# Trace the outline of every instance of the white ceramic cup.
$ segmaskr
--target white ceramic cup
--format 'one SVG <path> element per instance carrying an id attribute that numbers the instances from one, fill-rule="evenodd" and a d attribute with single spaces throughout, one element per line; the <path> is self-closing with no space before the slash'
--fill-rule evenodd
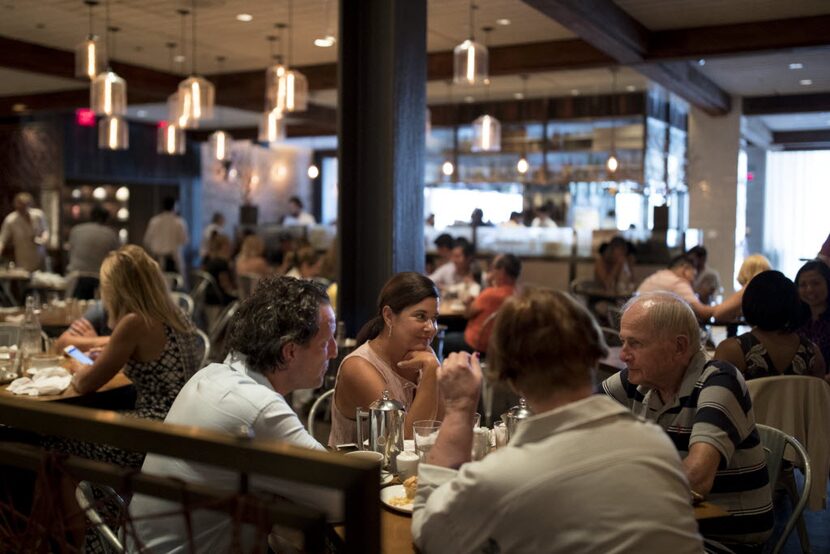
<path id="1" fill-rule="evenodd" d="M 384 457 L 382 453 L 374 451 L 368 450 L 360 450 L 346 453 L 345 455 L 352 457 L 376 462 L 379 466 L 383 463 Z"/>
<path id="2" fill-rule="evenodd" d="M 396 460 L 399 479 L 402 481 L 417 474 L 419 460 L 419 456 L 416 452 L 405 451 L 398 454 Z"/>

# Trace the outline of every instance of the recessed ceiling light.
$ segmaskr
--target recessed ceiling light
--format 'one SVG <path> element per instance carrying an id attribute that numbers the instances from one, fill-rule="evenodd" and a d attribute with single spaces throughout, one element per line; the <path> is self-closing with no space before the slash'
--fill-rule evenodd
<path id="1" fill-rule="evenodd" d="M 472 103 L 474 100 L 475 99 L 471 96 L 465 96 L 464 101 L 464 102 L 468 103 Z"/>
<path id="2" fill-rule="evenodd" d="M 236 15 L 236 20 L 242 22 L 249 22 L 253 20 L 253 16 L 251 14 L 245 13 L 241 13 Z"/>
<path id="3" fill-rule="evenodd" d="M 499 25 L 506 26 L 511 24 L 511 23 L 510 19 L 504 18 L 499 18 L 501 19 L 497 19 L 496 22 Z"/>
<path id="4" fill-rule="evenodd" d="M 179 63 L 183 63 L 185 60 L 185 56 L 180 54 L 174 56 L 174 62 Z"/>
<path id="5" fill-rule="evenodd" d="M 141 109 L 137 111 L 136 114 L 138 117 L 142 118 L 147 116 L 147 112 L 148 111 Z"/>
<path id="6" fill-rule="evenodd" d="M 513 94 L 514 98 L 515 99 L 519 100 L 524 99 L 524 94 L 521 92 L 517 92 Z"/>
<path id="7" fill-rule="evenodd" d="M 335 44 L 336 40 L 333 36 L 329 35 L 323 38 L 319 38 L 314 40 L 314 45 L 318 47 L 325 48 L 329 48 Z"/>
<path id="8" fill-rule="evenodd" d="M 809 86 L 813 84 L 813 81 L 810 79 L 803 79 L 799 81 L 800 84 L 804 86 Z"/>
<path id="9" fill-rule="evenodd" d="M 636 90 L 636 87 L 633 85 L 629 85 L 625 87 L 628 92 L 632 92 Z"/>
<path id="10" fill-rule="evenodd" d="M 792 70 L 796 70 L 803 69 L 803 64 L 801 63 L 795 62 L 797 63 L 790 63 L 788 67 Z"/>
<path id="11" fill-rule="evenodd" d="M 15 112 L 21 112 L 25 111 L 28 107 L 24 104 L 20 103 L 14 103 L 12 107 L 12 111 Z"/>
<path id="12" fill-rule="evenodd" d="M 698 60 L 698 65 L 703 66 L 705 65 L 706 61 L 706 60 L 701 58 L 701 59 Z"/>
<path id="13" fill-rule="evenodd" d="M 581 92 L 577 89 L 571 89 L 570 94 L 573 96 L 578 96 L 580 93 Z"/>

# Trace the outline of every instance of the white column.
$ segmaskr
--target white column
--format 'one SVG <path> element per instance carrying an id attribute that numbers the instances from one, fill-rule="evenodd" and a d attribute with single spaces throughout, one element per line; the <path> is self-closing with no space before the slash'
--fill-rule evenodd
<path id="1" fill-rule="evenodd" d="M 736 211 L 738 204 L 738 168 L 741 104 L 740 98 L 733 98 L 732 112 L 724 116 L 713 117 L 694 107 L 690 107 L 688 136 L 689 148 L 688 182 L 689 188 L 689 228 L 704 229 L 704 245 L 708 251 L 708 264 L 720 273 L 722 285 L 726 295 L 733 293 L 734 269 L 736 250 Z"/>

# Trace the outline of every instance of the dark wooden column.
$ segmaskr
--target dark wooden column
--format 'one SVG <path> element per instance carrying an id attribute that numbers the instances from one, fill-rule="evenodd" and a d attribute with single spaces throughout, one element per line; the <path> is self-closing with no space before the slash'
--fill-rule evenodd
<path id="1" fill-rule="evenodd" d="M 338 294 L 338 315 L 345 323 L 351 337 L 375 314 L 378 293 L 387 279 L 394 273 L 407 270 L 422 271 L 424 262 L 423 227 L 423 197 L 426 94 L 426 0 L 340 0 L 340 16 L 338 83 L 339 88 L 338 121 L 339 155 L 339 238 L 340 282 Z"/>

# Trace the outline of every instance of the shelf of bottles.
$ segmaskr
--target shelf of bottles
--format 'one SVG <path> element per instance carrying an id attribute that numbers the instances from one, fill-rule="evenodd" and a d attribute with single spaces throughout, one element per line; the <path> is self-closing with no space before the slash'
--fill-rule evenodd
<path id="1" fill-rule="evenodd" d="M 62 217 L 62 236 L 64 244 L 68 239 L 71 229 L 76 225 L 91 221 L 92 208 L 96 205 L 101 205 L 109 214 L 107 224 L 116 231 L 122 244 L 126 244 L 129 239 L 128 233 L 130 188 L 123 185 L 101 184 L 68 184 L 63 188 Z"/>

